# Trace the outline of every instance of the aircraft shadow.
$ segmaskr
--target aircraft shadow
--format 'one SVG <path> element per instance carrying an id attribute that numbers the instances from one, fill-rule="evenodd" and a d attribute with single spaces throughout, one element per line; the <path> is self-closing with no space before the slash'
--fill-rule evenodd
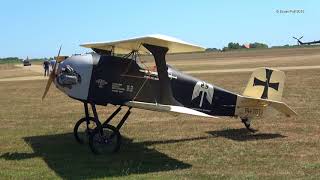
<path id="1" fill-rule="evenodd" d="M 190 168 L 191 165 L 168 156 L 154 149 L 147 147 L 156 144 L 166 144 L 200 140 L 219 137 L 223 137 L 238 141 L 246 141 L 263 140 L 287 137 L 280 134 L 274 133 L 252 133 L 244 128 L 241 129 L 230 129 L 215 131 L 208 131 L 209 136 L 196 137 L 179 139 L 174 139 L 155 141 L 134 142 L 130 139 L 123 136 L 121 150 L 117 153 L 102 155 L 93 155 L 90 150 L 87 144 L 81 145 L 76 142 L 75 141 L 72 133 L 27 137 L 22 139 L 33 148 L 34 153 L 6 153 L 1 155 L 0 157 L 9 160 L 22 160 L 37 157 L 41 157 L 53 171 L 63 179 L 84 179 L 109 177 L 126 176 L 132 174 L 140 174 Z"/>
<path id="2" fill-rule="evenodd" d="M 25 142 L 29 144 L 33 149 L 34 153 L 6 153 L 0 156 L 2 158 L 9 160 L 20 160 L 37 157 L 41 157 L 53 171 L 63 179 L 84 179 L 109 177 L 126 176 L 132 174 L 140 174 L 190 168 L 191 165 L 170 157 L 156 150 L 146 147 L 151 144 L 141 142 L 135 143 L 130 139 L 123 137 L 122 146 L 119 152 L 105 155 L 93 155 L 90 150 L 87 144 L 81 145 L 75 142 L 72 132 L 66 134 L 62 134 L 39 136 L 27 137 L 23 138 Z"/>
<path id="3" fill-rule="evenodd" d="M 239 129 L 228 129 L 216 131 L 210 131 L 206 133 L 213 135 L 215 137 L 223 137 L 234 140 L 239 141 L 248 141 L 261 140 L 265 140 L 279 138 L 285 138 L 286 136 L 276 133 L 261 133 L 257 132 L 255 133 L 249 132 L 246 128 L 243 128 Z"/>

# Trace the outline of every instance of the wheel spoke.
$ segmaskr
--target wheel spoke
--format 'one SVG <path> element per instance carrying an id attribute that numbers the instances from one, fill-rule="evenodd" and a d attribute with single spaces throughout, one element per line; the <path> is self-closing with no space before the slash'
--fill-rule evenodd
<path id="1" fill-rule="evenodd" d="M 106 125 L 105 127 L 104 125 L 102 132 L 103 133 L 101 136 L 100 130 L 97 130 L 97 129 L 90 135 L 89 140 L 89 144 L 91 149 L 95 154 L 99 154 L 106 153 L 114 152 L 118 151 L 120 146 L 121 140 L 121 136 L 118 130 L 114 126 L 110 125 Z"/>

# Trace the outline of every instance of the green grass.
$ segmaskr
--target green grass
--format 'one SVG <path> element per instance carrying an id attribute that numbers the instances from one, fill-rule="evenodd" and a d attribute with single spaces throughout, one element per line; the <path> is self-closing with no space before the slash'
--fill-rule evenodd
<path id="1" fill-rule="evenodd" d="M 83 108 L 81 103 L 68 97 L 52 86 L 46 100 L 42 102 L 41 97 L 46 81 L 0 82 L 0 179 L 148 179 L 294 179 L 320 179 L 320 125 L 319 121 L 320 113 L 320 99 L 318 87 L 320 82 L 318 70 L 287 71 L 287 81 L 285 89 L 284 101 L 294 108 L 300 116 L 296 118 L 286 118 L 280 116 L 254 121 L 253 126 L 259 130 L 256 134 L 252 134 L 245 130 L 239 120 L 233 119 L 209 119 L 183 115 L 177 115 L 133 109 L 131 114 L 121 131 L 124 140 L 119 153 L 113 154 L 108 154 L 96 156 L 91 153 L 87 145 L 81 145 L 76 143 L 72 134 L 74 123 L 83 116 Z M 242 92 L 251 73 L 234 73 L 230 74 L 202 74 L 198 77 L 235 92 Z M 100 117 L 104 118 L 114 110 L 114 106 L 98 107 Z M 112 123 L 116 123 L 123 113 Z"/>
<path id="2" fill-rule="evenodd" d="M 17 59 L 18 60 L 0 60 L 0 65 L 7 64 L 22 64 L 22 61 Z"/>

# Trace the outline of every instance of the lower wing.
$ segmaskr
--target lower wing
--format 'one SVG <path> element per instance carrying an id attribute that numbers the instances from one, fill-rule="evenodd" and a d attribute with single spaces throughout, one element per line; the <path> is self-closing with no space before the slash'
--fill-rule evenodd
<path id="1" fill-rule="evenodd" d="M 125 103 L 126 106 L 131 107 L 142 109 L 150 110 L 154 111 L 169 112 L 179 113 L 192 115 L 206 117 L 214 118 L 218 118 L 219 117 L 212 116 L 195 110 L 188 108 L 180 106 L 166 105 L 160 104 L 150 103 L 135 101 L 129 101 Z"/>

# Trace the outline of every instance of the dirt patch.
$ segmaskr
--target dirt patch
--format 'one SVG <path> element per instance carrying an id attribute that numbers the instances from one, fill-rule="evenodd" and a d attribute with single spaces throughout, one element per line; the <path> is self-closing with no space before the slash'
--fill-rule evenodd
<path id="1" fill-rule="evenodd" d="M 23 81 L 38 80 L 47 80 L 48 78 L 49 77 L 39 76 L 27 76 L 25 77 L 18 77 L 6 78 L 0 79 L 0 82 L 17 81 Z"/>

